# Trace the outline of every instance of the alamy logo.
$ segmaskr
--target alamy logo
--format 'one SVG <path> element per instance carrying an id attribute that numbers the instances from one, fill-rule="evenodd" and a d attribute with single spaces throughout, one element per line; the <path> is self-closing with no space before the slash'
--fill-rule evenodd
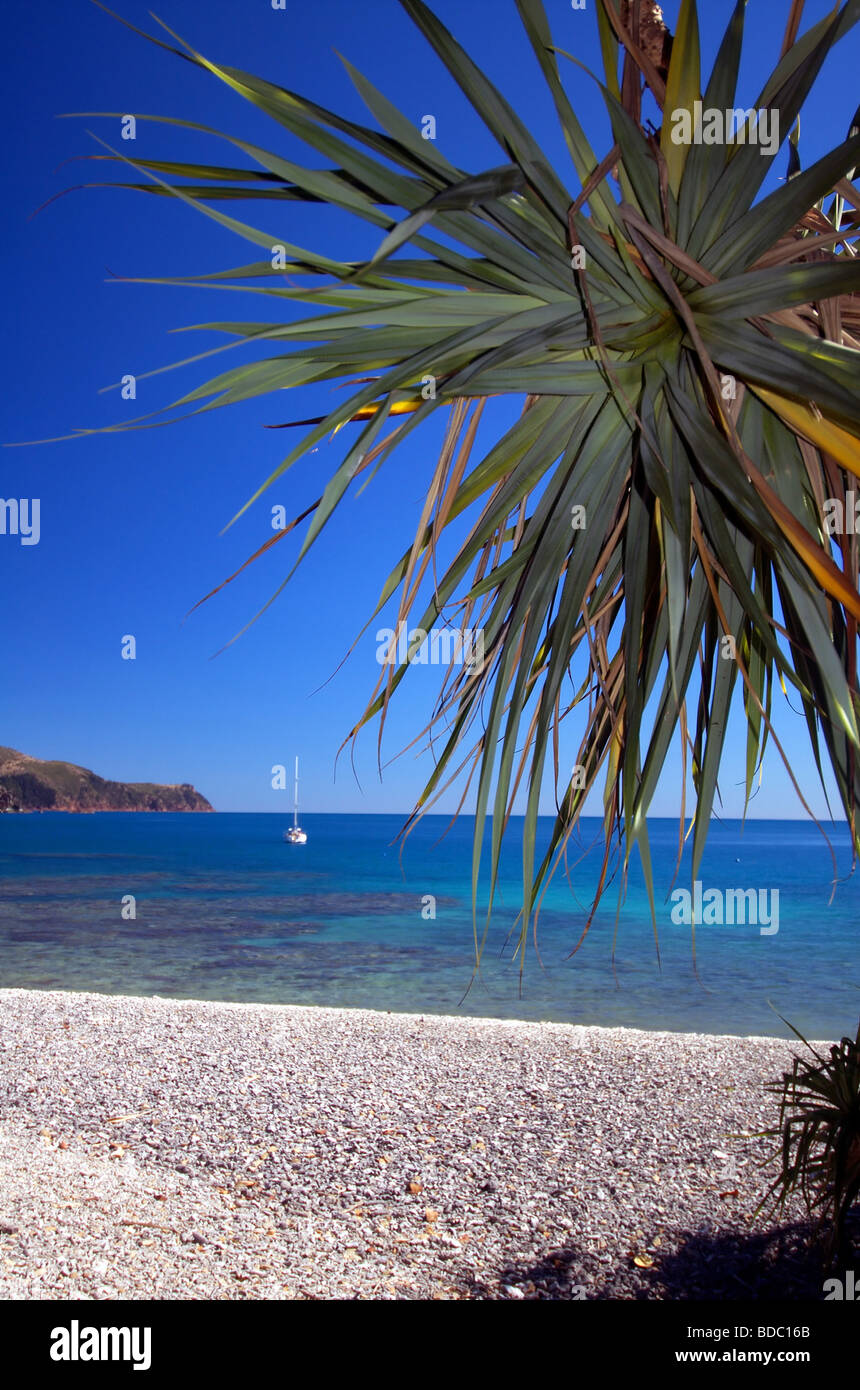
<path id="1" fill-rule="evenodd" d="M 151 1365 L 151 1328 L 108 1327 L 80 1326 L 79 1320 L 72 1320 L 69 1327 L 55 1327 L 51 1333 L 50 1358 L 55 1361 L 132 1361 L 134 1370 L 149 1370 Z"/>
<path id="2" fill-rule="evenodd" d="M 671 921 L 677 925 L 745 925 L 759 925 L 760 935 L 773 935 L 779 931 L 779 889 L 709 889 L 703 893 L 703 884 L 696 879 L 692 895 L 688 889 L 675 889 L 670 896 L 675 905 L 671 911 Z M 770 912 L 766 911 L 768 894 L 770 894 Z"/>
<path id="3" fill-rule="evenodd" d="M 860 533 L 860 497 L 852 490 L 846 490 L 845 501 L 835 498 L 827 498 L 824 502 L 824 513 L 825 527 L 827 534 L 851 535 Z"/>
<path id="4" fill-rule="evenodd" d="M 465 629 L 439 628 L 428 631 L 418 628 L 407 631 L 405 623 L 401 622 L 396 633 L 392 628 L 380 629 L 376 634 L 377 648 L 376 657 L 379 664 L 462 664 L 470 667 L 484 665 L 484 629 Z"/>
<path id="5" fill-rule="evenodd" d="M 860 1278 L 856 1278 L 853 1270 L 846 1270 L 844 1281 L 837 1277 L 826 1280 L 824 1284 L 824 1301 L 860 1301 Z"/>
<path id="6" fill-rule="evenodd" d="M 772 156 L 776 154 L 780 145 L 779 124 L 779 112 L 772 108 L 755 109 L 731 108 L 724 111 L 717 108 L 703 108 L 702 101 L 698 100 L 693 103 L 693 110 L 678 108 L 671 112 L 671 139 L 676 145 L 705 144 L 759 144 L 762 154 Z"/>
<path id="7" fill-rule="evenodd" d="M 0 535 L 18 535 L 22 545 L 34 545 L 39 543 L 40 535 L 40 499 L 0 499 Z"/>

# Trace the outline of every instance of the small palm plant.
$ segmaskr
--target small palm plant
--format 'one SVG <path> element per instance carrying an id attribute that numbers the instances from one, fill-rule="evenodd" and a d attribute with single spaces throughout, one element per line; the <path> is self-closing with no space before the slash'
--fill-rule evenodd
<path id="1" fill-rule="evenodd" d="M 421 0 L 400 1 L 500 146 L 504 163 L 474 174 L 459 166 L 344 59 L 375 124 L 364 126 L 290 90 L 206 58 L 182 41 L 152 40 L 211 74 L 325 159 L 326 168 L 310 167 L 227 134 L 233 162 L 224 166 L 96 155 L 136 169 L 135 191 L 176 198 L 265 251 L 264 259 L 218 273 L 156 282 L 265 295 L 268 306 L 310 305 L 307 318 L 196 324 L 266 354 L 218 375 L 172 404 L 203 411 L 316 382 L 349 383 L 324 418 L 288 422 L 310 427 L 248 501 L 245 510 L 300 457 L 345 426 L 343 455 L 318 497 L 295 520 L 311 519 L 284 584 L 359 476 L 372 477 L 398 445 L 440 409 L 448 416 L 443 448 L 371 619 L 392 602 L 398 631 L 417 609 L 424 633 L 439 619 L 483 635 L 479 660 L 449 666 L 429 728 L 435 764 L 406 830 L 459 773 L 477 774 L 473 895 L 476 907 L 484 832 L 491 816 L 489 923 L 502 843 L 516 795 L 524 787 L 522 943 L 591 792 L 602 775 L 606 846 L 587 928 L 608 881 L 638 847 L 654 912 L 646 815 L 676 731 L 680 735 L 682 796 L 689 765 L 695 787 L 692 874 L 698 870 L 716 797 L 729 711 L 739 692 L 747 721 L 746 796 L 752 793 L 768 740 L 785 756 L 771 722 L 776 691 L 800 701 L 820 774 L 825 754 L 856 845 L 858 790 L 858 542 L 851 527 L 831 539 L 830 520 L 860 473 L 860 259 L 860 192 L 851 180 L 860 158 L 860 135 L 845 114 L 848 136 L 804 171 L 795 145 L 799 112 L 832 48 L 860 19 L 854 0 L 799 34 L 803 4 L 792 0 L 780 56 L 740 129 L 720 142 L 676 140 L 701 110 L 735 108 L 746 0 L 736 3 L 710 76 L 702 82 L 696 0 L 683 0 L 673 38 L 654 4 L 599 0 L 595 7 L 605 73 L 594 81 L 611 119 L 613 146 L 597 156 L 561 80 L 577 61 L 554 44 L 541 0 L 516 0 L 525 39 L 553 101 L 572 163 L 571 178 L 558 171 L 512 106 Z M 339 260 L 296 245 L 281 235 L 295 201 L 325 203 L 371 224 L 382 238 L 372 258 Z M 354 732 L 386 711 L 411 662 L 388 663 Z M 488 399 L 519 397 L 520 418 L 478 448 Z M 552 763 L 558 812 L 544 854 L 536 846 L 542 773 Z M 568 717 L 581 718 L 574 772 L 560 768 L 559 729 Z M 778 146 L 791 136 L 788 177 L 758 199 Z M 270 210 L 263 229 L 227 214 L 237 201 Z M 291 527 L 269 536 L 250 559 L 282 549 Z M 755 137 L 775 116 L 781 135 L 771 150 Z M 660 130 L 642 116 L 648 101 L 664 114 Z M 441 539 L 454 538 L 454 559 L 440 563 Z M 219 136 L 207 126 L 164 118 L 164 122 Z"/>
<path id="2" fill-rule="evenodd" d="M 811 1053 L 812 1059 L 795 1056 L 792 1071 L 784 1073 L 782 1082 L 769 1088 L 780 1096 L 779 1123 L 768 1135 L 781 1139 L 781 1168 L 762 1205 L 772 1198 L 777 1207 L 783 1207 L 791 1194 L 800 1193 L 810 1214 L 819 1218 L 825 1258 L 829 1261 L 836 1257 L 846 1264 L 850 1257 L 846 1221 L 850 1210 L 860 1197 L 860 1025 L 855 1039 L 846 1036 L 830 1048 L 828 1057 L 821 1057 L 797 1030 L 792 1029 Z"/>

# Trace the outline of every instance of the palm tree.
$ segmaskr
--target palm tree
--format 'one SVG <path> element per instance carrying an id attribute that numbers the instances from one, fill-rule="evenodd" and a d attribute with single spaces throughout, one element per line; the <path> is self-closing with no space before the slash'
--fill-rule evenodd
<path id="1" fill-rule="evenodd" d="M 747 802 L 769 739 L 787 761 L 771 722 L 775 683 L 801 703 L 820 776 L 826 752 L 856 847 L 858 546 L 851 527 L 831 536 L 831 522 L 860 472 L 858 190 L 851 181 L 860 151 L 856 119 L 844 141 L 803 171 L 797 149 L 797 116 L 830 51 L 860 17 L 854 0 L 799 35 L 803 0 L 792 0 L 780 56 L 739 133 L 712 144 L 690 139 L 698 113 L 734 108 L 746 1 L 737 0 L 710 76 L 702 86 L 696 0 L 683 0 L 674 37 L 654 4 L 602 0 L 595 6 L 605 73 L 597 84 L 611 122 L 613 147 L 597 156 L 561 81 L 578 61 L 555 47 L 541 0 L 516 0 L 525 35 L 554 103 L 576 177 L 559 173 L 510 104 L 421 0 L 400 0 L 501 147 L 504 163 L 476 174 L 455 165 L 345 59 L 346 69 L 374 119 L 367 127 L 272 83 L 205 58 L 176 36 L 149 39 L 207 71 L 325 158 L 329 168 L 309 168 L 227 134 L 233 167 L 123 158 L 142 180 L 121 185 L 181 200 L 264 250 L 265 258 L 218 274 L 156 282 L 245 289 L 313 310 L 283 322 L 205 324 L 271 354 L 219 374 L 172 405 L 206 410 L 313 382 L 348 381 L 325 417 L 292 422 L 309 427 L 246 507 L 308 450 L 345 426 L 343 458 L 310 508 L 300 561 L 348 492 L 437 410 L 446 411 L 446 434 L 412 538 L 383 584 L 374 617 L 397 595 L 397 623 L 429 631 L 438 617 L 484 635 L 480 660 L 448 667 L 427 731 L 442 729 L 433 770 L 405 829 L 463 772 L 476 779 L 474 901 L 487 818 L 491 813 L 489 917 L 502 843 L 516 793 L 525 788 L 523 940 L 592 788 L 602 775 L 605 841 L 600 880 L 588 924 L 609 878 L 638 846 L 653 907 L 646 815 L 676 730 L 680 732 L 683 789 L 689 760 L 694 787 L 692 875 L 697 875 L 717 791 L 727 718 L 736 697 L 745 709 Z M 225 212 L 232 200 L 318 201 L 353 214 L 381 232 L 373 258 L 342 261 L 283 242 Z M 521 415 L 480 450 L 475 446 L 487 400 L 500 395 L 522 399 Z M 410 666 L 388 664 L 352 734 L 378 715 L 380 740 L 389 703 Z M 539 791 L 551 758 L 559 807 L 545 854 L 536 851 Z M 560 772 L 558 729 L 574 710 L 584 725 L 573 774 Z M 758 194 L 784 138 L 790 138 L 788 177 L 760 200 Z M 458 537 L 453 560 L 436 564 L 441 537 Z M 271 535 L 246 564 L 282 543 L 291 527 Z M 660 130 L 643 118 L 643 100 L 664 113 Z M 782 138 L 765 147 L 765 129 L 777 118 Z"/>

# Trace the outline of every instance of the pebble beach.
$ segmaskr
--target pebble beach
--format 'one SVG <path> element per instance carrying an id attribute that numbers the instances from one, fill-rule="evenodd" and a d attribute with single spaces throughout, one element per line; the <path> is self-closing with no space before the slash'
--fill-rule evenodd
<path id="1" fill-rule="evenodd" d="M 253 1005 L 13 989 L 0 991 L 0 1299 L 689 1299 L 820 1295 L 820 1277 L 799 1250 L 802 1212 L 789 1208 L 778 1220 L 754 1213 L 772 1170 L 762 1167 L 773 1143 L 755 1135 L 776 1119 L 776 1100 L 764 1090 L 791 1062 L 788 1041 L 275 1005 Z"/>

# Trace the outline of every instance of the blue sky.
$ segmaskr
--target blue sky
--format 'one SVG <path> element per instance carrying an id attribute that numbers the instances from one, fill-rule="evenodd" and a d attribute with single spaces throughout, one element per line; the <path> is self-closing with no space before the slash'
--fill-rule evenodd
<path id="1" fill-rule="evenodd" d="M 41 499 L 41 540 L 34 547 L 0 536 L 2 679 L 0 741 L 42 757 L 63 757 L 120 780 L 191 781 L 222 810 L 283 810 L 285 795 L 270 789 L 270 768 L 302 754 L 307 811 L 408 811 L 429 772 L 429 760 L 409 752 L 377 776 L 375 729 L 362 736 L 354 777 L 346 755 L 335 772 L 335 754 L 379 675 L 372 630 L 343 669 L 335 671 L 370 612 L 385 576 L 413 533 L 441 437 L 438 423 L 411 439 L 363 493 L 345 502 L 276 604 L 229 650 L 211 659 L 282 582 L 290 540 L 183 623 L 190 606 L 239 565 L 268 534 L 273 503 L 292 516 L 314 499 L 341 456 L 342 434 L 295 467 L 224 536 L 218 533 L 286 453 L 283 433 L 264 431 L 265 424 L 322 412 L 332 400 L 327 387 L 187 419 L 165 428 L 1 451 L 0 496 Z M 86 129 L 121 148 L 119 119 L 59 120 L 59 112 L 148 112 L 193 119 L 312 163 L 313 155 L 216 81 L 128 31 L 86 0 L 52 0 L 8 14 L 2 90 L 8 166 L 3 241 L 7 319 L 2 439 L 9 442 L 54 436 L 155 409 L 205 379 L 200 366 L 142 380 L 134 404 L 99 389 L 222 341 L 207 333 L 168 336 L 168 330 L 217 318 L 260 318 L 259 301 L 205 291 L 109 283 L 107 275 L 195 275 L 256 259 L 254 249 L 178 202 L 104 189 L 70 192 L 31 218 L 34 209 L 70 184 L 102 177 L 98 166 L 77 158 L 99 150 Z M 427 112 L 436 115 L 438 144 L 457 164 L 475 170 L 501 163 L 504 156 L 395 0 L 320 0 L 275 11 L 268 0 L 159 0 L 158 16 L 207 55 L 281 83 L 369 124 L 370 119 L 334 51 L 342 52 L 418 124 Z M 436 12 L 523 113 L 566 175 L 569 167 L 548 99 L 509 0 L 436 0 Z M 831 57 L 802 118 L 801 153 L 805 166 L 843 135 L 856 104 L 857 31 Z M 374 232 L 315 207 L 261 205 L 236 211 L 290 240 L 350 259 L 376 245 Z M 750 105 L 778 54 L 788 3 L 750 0 L 740 95 Z M 141 122 L 132 155 L 241 163 L 223 142 Z M 387 722 L 385 749 L 389 759 L 425 724 L 436 672 L 418 672 Z M 600 68 L 592 0 L 584 11 L 550 0 L 546 6 L 557 42 L 594 69 Z M 816 812 L 826 814 L 799 715 L 782 708 L 777 726 Z M 773 754 L 751 813 L 765 817 L 801 814 L 786 774 Z M 584 74 L 570 67 L 569 89 L 597 149 L 609 148 L 603 108 Z M 734 719 L 721 788 L 725 815 L 740 813 L 744 727 Z M 709 66 L 732 6 L 724 1 L 701 6 L 704 63 Z M 658 816 L 678 813 L 678 773 L 673 762 L 652 806 Z M 132 23 L 155 30 L 142 0 L 116 0 Z M 137 660 L 121 660 L 121 638 L 136 636 Z M 827 4 L 809 3 L 804 28 L 825 13 Z M 678 7 L 663 7 L 672 28 Z"/>

